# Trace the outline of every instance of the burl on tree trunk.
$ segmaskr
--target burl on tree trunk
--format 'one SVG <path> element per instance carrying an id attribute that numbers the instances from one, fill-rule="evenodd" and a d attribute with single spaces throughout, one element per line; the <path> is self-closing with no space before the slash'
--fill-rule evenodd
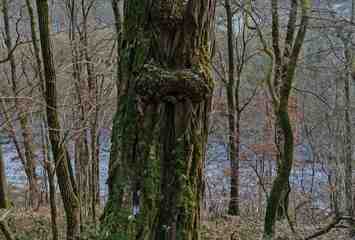
<path id="1" fill-rule="evenodd" d="M 211 72 L 210 32 L 213 25 L 215 6 L 214 0 L 165 1 L 134 0 L 125 2 L 125 20 L 122 32 L 120 61 L 118 109 L 114 120 L 108 182 L 109 190 L 109 197 L 102 219 L 103 236 L 109 239 L 123 238 L 128 239 L 199 239 L 200 210 L 203 188 L 203 172 L 205 147 L 207 139 L 208 117 L 214 85 Z"/>

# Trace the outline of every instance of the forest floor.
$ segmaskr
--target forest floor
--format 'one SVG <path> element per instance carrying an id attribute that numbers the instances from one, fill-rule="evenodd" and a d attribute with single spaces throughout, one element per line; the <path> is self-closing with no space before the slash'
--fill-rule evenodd
<path id="1" fill-rule="evenodd" d="M 261 240 L 263 226 L 260 217 L 256 217 L 251 214 L 243 214 L 239 217 L 236 217 L 227 215 L 225 216 L 203 221 L 203 225 L 201 231 L 202 240 Z M 35 212 L 30 210 L 20 209 L 15 209 L 9 218 L 8 223 L 14 234 L 16 234 L 18 240 L 51 240 L 50 220 L 48 208 L 41 208 Z M 277 240 L 296 240 L 305 239 L 305 237 L 321 230 L 331 222 L 330 217 L 327 221 L 317 227 L 310 224 L 300 223 L 294 227 L 299 237 L 290 230 L 290 227 L 287 221 L 281 221 L 277 223 Z M 321 240 L 346 240 L 346 232 L 344 228 L 345 227 L 340 224 L 327 233 L 312 239 Z M 64 240 L 64 230 L 63 217 L 61 212 L 59 220 L 60 240 Z M 90 232 L 84 232 L 82 240 L 94 240 L 96 237 L 90 237 Z M 0 239 L 3 240 L 3 236 L 0 235 Z"/>
<path id="2" fill-rule="evenodd" d="M 240 217 L 228 216 L 217 218 L 213 220 L 204 221 L 202 232 L 202 240 L 258 240 L 262 239 L 263 227 L 263 222 L 261 218 L 248 214 L 242 214 Z M 291 231 L 291 227 L 287 220 L 280 221 L 276 223 L 276 240 L 303 240 L 312 235 L 328 228 L 328 227 L 332 222 L 334 220 L 329 217 L 324 222 L 316 224 L 311 224 L 304 222 L 299 222 L 294 228 L 294 232 Z M 341 222 L 328 231 L 326 231 L 317 237 L 311 238 L 317 240 L 344 240 L 349 239 L 347 236 L 345 227 Z"/>
<path id="3" fill-rule="evenodd" d="M 201 230 L 201 240 L 260 240 L 263 232 L 263 213 L 258 213 L 256 209 L 245 206 L 241 206 L 241 215 L 238 217 L 220 214 L 216 217 L 207 216 L 205 214 Z M 14 199 L 13 203 L 12 211 L 7 220 L 8 225 L 16 237 L 16 240 L 52 240 L 51 231 L 49 206 L 44 206 L 35 211 L 20 206 L 25 206 L 25 200 L 23 192 L 18 188 L 11 188 L 11 199 Z M 297 216 L 291 210 L 289 216 L 291 220 L 294 232 L 291 229 L 289 221 L 285 220 L 276 222 L 277 240 L 303 240 L 317 232 L 325 229 L 334 221 L 333 216 L 328 216 L 326 211 L 305 206 L 297 210 Z M 348 239 L 346 233 L 345 222 L 339 222 L 328 231 L 313 239 L 320 240 L 343 240 Z M 83 229 L 82 240 L 93 240 L 98 238 L 92 237 L 95 231 L 95 227 L 91 224 L 86 224 Z M 64 214 L 61 210 L 58 214 L 59 239 L 64 240 L 65 225 L 64 224 Z M 0 240 L 4 240 L 2 233 L 0 233 Z M 62 209 L 62 207 L 58 205 L 58 209 Z"/>

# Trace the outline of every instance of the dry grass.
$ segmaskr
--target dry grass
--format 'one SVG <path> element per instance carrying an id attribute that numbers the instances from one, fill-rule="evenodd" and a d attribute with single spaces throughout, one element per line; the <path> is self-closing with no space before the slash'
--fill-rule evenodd
<path id="1" fill-rule="evenodd" d="M 227 216 L 212 220 L 206 221 L 203 223 L 202 234 L 202 240 L 260 240 L 263 232 L 263 224 L 262 219 L 247 215 L 243 215 L 240 217 Z M 287 221 L 276 222 L 276 240 L 301 240 L 308 236 L 309 236 L 323 228 L 331 221 L 329 220 L 315 225 L 304 223 L 298 223 L 295 227 L 296 233 L 292 232 Z M 317 240 L 343 240 L 348 239 L 344 226 L 341 222 L 337 227 L 333 228 L 329 233 L 321 235 L 322 236 L 313 239 Z"/>
<path id="2" fill-rule="evenodd" d="M 202 240 L 260 240 L 263 232 L 263 216 L 244 207 L 240 217 L 236 217 L 227 215 L 206 219 L 203 222 L 201 232 Z M 8 219 L 9 226 L 16 235 L 17 240 L 47 240 L 51 239 L 50 217 L 49 206 L 42 207 L 36 212 L 31 210 L 19 208 L 14 208 Z M 297 224 L 294 223 L 296 234 L 292 232 L 289 223 L 285 220 L 276 223 L 276 240 L 301 240 L 327 226 L 333 219 L 327 215 L 324 211 L 318 210 L 313 210 L 305 208 L 298 212 L 297 217 Z M 328 233 L 313 239 L 320 240 L 343 240 L 348 239 L 346 234 L 345 223 L 341 222 Z M 60 239 L 64 239 L 65 226 L 62 212 L 59 212 L 58 224 L 60 235 Z M 89 231 L 83 234 L 83 240 L 93 240 L 96 238 L 91 236 Z M 294 215 L 291 211 L 290 215 L 291 219 L 295 219 Z M 4 239 L 0 232 L 0 240 Z"/>

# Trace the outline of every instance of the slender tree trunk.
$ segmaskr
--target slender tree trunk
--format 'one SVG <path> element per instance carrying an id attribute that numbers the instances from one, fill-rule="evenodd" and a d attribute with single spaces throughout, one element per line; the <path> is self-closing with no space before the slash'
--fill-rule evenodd
<path id="1" fill-rule="evenodd" d="M 58 240 L 57 214 L 56 196 L 55 181 L 55 172 L 49 151 L 48 151 L 50 143 L 48 141 L 48 137 L 46 132 L 45 131 L 45 121 L 43 121 L 41 130 L 43 150 L 43 156 L 44 168 L 48 178 L 49 192 L 50 214 L 51 212 L 51 222 L 52 234 L 53 240 Z"/>
<path id="2" fill-rule="evenodd" d="M 0 137 L 0 207 L 1 209 L 5 209 L 9 207 L 7 183 L 5 169 L 5 161 L 3 157 L 2 146 L 1 139 L 1 135 Z M 6 220 L 6 216 L 2 215 L 0 221 L 0 228 L 5 237 L 6 240 L 15 240 L 14 236 L 8 226 Z M 9 210 L 8 212 L 2 213 L 5 214 L 9 214 Z"/>
<path id="3" fill-rule="evenodd" d="M 45 112 L 43 115 L 42 127 L 41 129 L 43 154 L 44 170 L 48 178 L 49 192 L 49 200 L 51 216 L 51 222 L 52 236 L 53 240 L 58 240 L 57 214 L 55 181 L 54 170 L 52 164 L 51 157 L 49 149 L 50 144 L 48 141 L 48 137 L 45 131 L 46 121 Z M 30 19 L 31 27 L 31 32 L 32 44 L 34 51 L 37 67 L 37 71 L 40 82 L 40 88 L 42 95 L 45 101 L 45 81 L 43 75 L 42 67 L 42 63 L 40 55 L 40 49 L 37 36 L 36 29 L 36 24 L 35 20 L 34 11 L 30 0 L 26 0 L 26 4 L 28 11 Z M 44 181 L 48 181 L 45 178 Z M 45 200 L 48 202 L 48 199 Z"/>
<path id="4" fill-rule="evenodd" d="M 121 55 L 121 85 L 118 109 L 114 120 L 108 182 L 109 190 L 109 198 L 106 205 L 102 221 L 102 228 L 108 239 L 112 238 L 143 239 L 178 239 L 199 240 L 200 215 L 203 192 L 203 171 L 208 129 L 208 118 L 213 90 L 213 81 L 211 77 L 210 46 L 209 37 L 214 18 L 215 3 L 211 0 L 182 0 L 171 2 L 133 0 L 125 3 L 125 17 Z M 127 218 L 136 220 L 127 223 Z"/>
<path id="5" fill-rule="evenodd" d="M 292 169 L 294 144 L 292 127 L 288 111 L 289 99 L 291 92 L 298 59 L 305 37 L 308 25 L 309 14 L 311 7 L 311 3 L 309 0 L 295 1 L 291 1 L 291 5 L 284 46 L 283 57 L 281 54 L 279 43 L 280 39 L 279 32 L 278 0 L 271 0 L 272 27 L 273 53 L 264 46 L 267 53 L 271 58 L 272 62 L 271 73 L 268 80 L 269 91 L 272 98 L 275 115 L 281 131 L 281 146 L 279 146 L 281 157 L 277 170 L 277 175 L 273 183 L 272 188 L 267 203 L 264 225 L 264 232 L 263 239 L 268 240 L 273 239 L 274 235 L 274 227 L 279 209 L 280 205 L 288 194 L 289 190 L 289 177 Z M 299 4 L 303 12 L 298 30 L 296 35 L 296 28 L 298 6 Z M 269 83 L 272 78 L 276 79 L 273 83 Z M 287 212 L 287 208 L 283 211 Z"/>
<path id="6" fill-rule="evenodd" d="M 82 40 L 84 47 L 84 56 L 86 64 L 86 68 L 88 79 L 88 88 L 90 99 L 90 103 L 91 107 L 90 111 L 92 114 L 89 118 L 91 142 L 91 175 L 92 179 L 91 186 L 92 186 L 91 191 L 92 211 L 94 223 L 96 220 L 96 205 L 100 203 L 100 193 L 99 174 L 100 176 L 99 167 L 99 147 L 98 124 L 98 115 L 99 111 L 98 100 L 98 90 L 97 81 L 94 74 L 94 67 L 89 51 L 88 26 L 87 17 L 85 17 L 83 23 L 83 33 Z M 82 14 L 87 16 L 91 8 L 87 7 L 89 8 Z"/>
<path id="7" fill-rule="evenodd" d="M 36 29 L 36 24 L 35 20 L 34 11 L 30 0 L 26 0 L 26 4 L 30 19 L 31 29 L 31 34 L 32 44 L 35 56 L 37 67 L 38 76 L 40 81 L 40 88 L 43 96 L 44 98 L 45 88 L 45 83 L 43 75 L 41 58 L 40 55 L 40 49 L 37 36 Z"/>
<path id="8" fill-rule="evenodd" d="M 57 215 L 56 195 L 55 178 L 55 171 L 53 166 L 51 162 L 49 160 L 46 164 L 46 170 L 48 177 L 49 189 L 49 193 L 50 201 L 49 199 L 50 205 L 51 221 L 51 225 L 53 240 L 57 240 L 59 239 L 58 234 Z"/>
<path id="9" fill-rule="evenodd" d="M 0 208 L 4 208 L 3 209 L 8 207 L 8 200 L 7 187 L 7 183 L 5 169 L 5 161 L 3 157 L 2 148 L 2 144 L 0 141 Z"/>
<path id="10" fill-rule="evenodd" d="M 72 54 L 73 78 L 76 91 L 78 104 L 74 109 L 74 116 L 78 118 L 77 128 L 79 133 L 76 137 L 75 144 L 75 173 L 78 186 L 78 195 L 80 202 L 80 228 L 82 229 L 84 224 L 83 220 L 88 216 L 88 207 L 89 189 L 88 182 L 89 178 L 88 173 L 90 159 L 89 153 L 89 149 L 87 135 L 87 114 L 89 110 L 86 105 L 88 100 L 86 83 L 84 80 L 85 78 L 83 70 L 84 62 L 83 64 L 85 47 L 82 43 L 81 33 L 81 22 L 79 22 L 79 9 L 84 2 L 82 0 L 79 4 L 78 1 L 71 0 L 66 3 L 67 4 L 69 23 L 69 37 Z"/>
<path id="11" fill-rule="evenodd" d="M 5 209 L 9 207 L 9 203 L 8 194 L 7 184 L 5 168 L 5 160 L 3 157 L 2 147 L 1 136 L 0 137 L 0 207 L 1 209 Z M 8 226 L 6 220 L 6 216 L 4 215 L 9 213 L 9 210 L 3 214 L 1 217 L 0 224 L 0 228 L 5 237 L 6 240 L 15 240 L 14 236 Z"/>
<path id="12" fill-rule="evenodd" d="M 38 185 L 37 181 L 36 170 L 36 164 L 34 151 L 33 146 L 33 136 L 31 128 L 29 124 L 25 103 L 21 101 L 18 97 L 18 81 L 16 71 L 16 65 L 15 58 L 13 52 L 11 54 L 12 44 L 11 32 L 8 11 L 8 4 L 7 0 L 2 0 L 2 4 L 4 17 L 5 33 L 6 37 L 5 42 L 8 50 L 11 73 L 11 80 L 12 88 L 15 98 L 15 104 L 19 117 L 20 124 L 22 132 L 23 142 L 25 153 L 25 164 L 24 166 L 29 186 L 30 204 L 31 207 L 35 208 L 39 206 L 39 200 L 40 194 Z"/>
<path id="13" fill-rule="evenodd" d="M 236 90 L 236 83 L 234 73 L 235 66 L 234 65 L 234 50 L 235 52 L 233 41 L 233 16 L 229 0 L 225 0 L 225 6 L 227 18 L 228 40 L 228 48 L 229 64 L 228 72 L 227 95 L 228 108 L 229 138 L 229 158 L 231 165 L 231 191 L 230 196 L 231 198 L 229 206 L 229 214 L 234 215 L 239 215 L 239 162 L 237 158 L 237 149 L 236 142 L 237 138 L 236 121 L 236 100 L 235 96 Z"/>
<path id="14" fill-rule="evenodd" d="M 38 19 L 42 54 L 44 69 L 44 73 L 46 85 L 45 98 L 47 106 L 47 117 L 49 137 L 51 144 L 54 160 L 56 167 L 56 171 L 58 182 L 62 197 L 66 215 L 67 233 L 67 240 L 78 240 L 80 235 L 79 222 L 79 202 L 76 187 L 73 178 L 67 149 L 61 139 L 59 117 L 57 110 L 57 106 L 56 77 L 51 48 L 51 44 L 49 26 L 48 3 L 47 0 L 37 0 Z"/>

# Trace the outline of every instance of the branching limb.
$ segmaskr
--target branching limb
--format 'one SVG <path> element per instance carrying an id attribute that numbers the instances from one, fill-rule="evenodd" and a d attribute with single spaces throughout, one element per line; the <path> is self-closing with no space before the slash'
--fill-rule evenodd
<path id="1" fill-rule="evenodd" d="M 270 57 L 271 61 L 270 68 L 268 71 L 266 82 L 272 99 L 273 104 L 276 110 L 280 103 L 280 101 L 275 89 L 275 84 L 273 81 L 275 74 L 276 62 L 274 53 L 270 50 L 270 49 L 266 48 L 264 50 L 265 54 Z"/>
<path id="2" fill-rule="evenodd" d="M 304 240 L 308 240 L 313 239 L 329 232 L 334 228 L 335 228 L 338 223 L 343 220 L 347 220 L 350 218 L 346 217 L 335 217 L 332 222 L 331 222 L 323 228 L 317 232 L 314 233 L 309 236 L 304 238 Z"/>

